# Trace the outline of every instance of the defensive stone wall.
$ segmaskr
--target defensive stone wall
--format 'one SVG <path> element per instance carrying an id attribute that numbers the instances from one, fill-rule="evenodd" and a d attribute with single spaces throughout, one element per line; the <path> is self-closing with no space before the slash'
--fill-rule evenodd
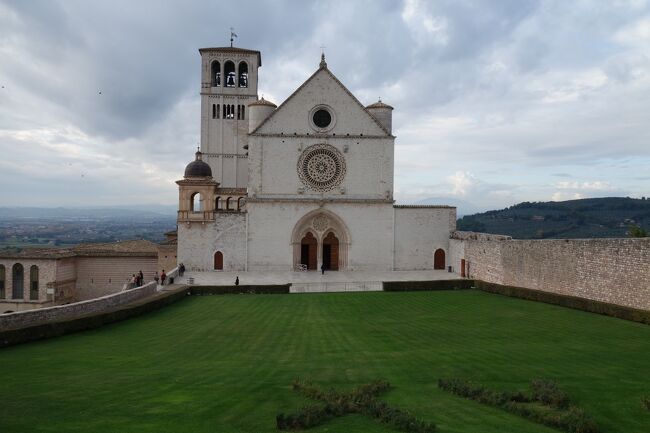
<path id="1" fill-rule="evenodd" d="M 21 328 L 41 323 L 68 320 L 84 315 L 104 311 L 139 300 L 146 298 L 155 294 L 157 290 L 157 285 L 154 281 L 140 287 L 108 295 L 94 299 L 63 305 L 5 314 L 0 314 L 0 330 Z"/>
<path id="2" fill-rule="evenodd" d="M 588 299 L 650 311 L 650 238 L 572 239 L 544 240 L 516 240 L 483 238 L 479 236 L 472 240 L 452 240 L 450 245 L 454 249 L 453 260 L 465 259 L 467 277 L 492 283 L 526 288 Z"/>

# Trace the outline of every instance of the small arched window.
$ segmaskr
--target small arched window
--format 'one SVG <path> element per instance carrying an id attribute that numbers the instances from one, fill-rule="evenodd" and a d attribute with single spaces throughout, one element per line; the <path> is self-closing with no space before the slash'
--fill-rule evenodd
<path id="1" fill-rule="evenodd" d="M 240 210 L 245 206 L 245 201 L 244 197 L 239 197 L 237 201 L 237 209 Z"/>
<path id="2" fill-rule="evenodd" d="M 199 192 L 195 192 L 197 193 L 192 194 L 190 201 L 190 211 L 193 212 L 201 212 L 202 210 L 203 200 L 201 195 Z"/>
<path id="3" fill-rule="evenodd" d="M 12 268 L 12 299 L 23 299 L 24 287 L 24 269 L 21 263 L 15 263 Z"/>
<path id="4" fill-rule="evenodd" d="M 238 84 L 240 88 L 247 88 L 248 86 L 248 66 L 246 62 L 242 61 L 239 64 L 239 73 Z"/>
<path id="5" fill-rule="evenodd" d="M 217 210 L 221 209 L 222 205 L 221 198 L 222 197 L 218 196 L 215 199 L 215 210 Z"/>
<path id="6" fill-rule="evenodd" d="M 30 268 L 30 300 L 39 300 L 39 267 L 33 264 Z"/>
<path id="7" fill-rule="evenodd" d="M 217 61 L 213 61 L 211 65 L 211 86 L 213 87 L 217 87 L 221 85 L 221 67 L 219 62 Z"/>
<path id="8" fill-rule="evenodd" d="M 0 265 L 0 299 L 4 299 L 5 297 L 5 284 L 6 274 L 5 267 L 4 265 Z"/>
<path id="9" fill-rule="evenodd" d="M 217 106 L 218 105 L 214 104 L 212 106 L 212 118 L 215 119 L 217 118 Z"/>
<path id="10" fill-rule="evenodd" d="M 231 209 L 231 205 L 232 197 L 228 197 L 226 200 L 225 208 L 226 210 L 230 210 Z"/>
<path id="11" fill-rule="evenodd" d="M 240 120 L 241 120 L 241 105 L 237 105 L 237 119 Z"/>
<path id="12" fill-rule="evenodd" d="M 236 87 L 236 83 L 235 64 L 231 61 L 227 61 L 224 66 L 225 87 Z"/>

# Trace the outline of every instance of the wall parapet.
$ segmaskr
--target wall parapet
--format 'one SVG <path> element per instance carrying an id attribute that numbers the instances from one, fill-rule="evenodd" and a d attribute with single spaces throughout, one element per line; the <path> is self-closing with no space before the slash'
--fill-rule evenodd
<path id="1" fill-rule="evenodd" d="M 68 304 L 11 313 L 0 314 L 0 331 L 21 328 L 41 323 L 67 320 L 91 313 L 95 313 L 128 304 L 135 301 L 140 300 L 153 295 L 157 292 L 157 284 L 154 282 L 150 282 L 140 287 L 88 300 Z"/>
<path id="2" fill-rule="evenodd" d="M 510 240 L 506 242 L 485 239 L 454 241 L 455 259 L 465 264 L 466 277 L 506 286 L 511 286 L 576 297 L 639 309 L 650 310 L 650 238 L 596 238 L 588 239 Z"/>
<path id="3" fill-rule="evenodd" d="M 489 241 L 501 241 L 512 240 L 511 236 L 495 234 L 477 232 L 465 231 L 453 231 L 450 237 L 451 239 L 460 240 L 466 240 Z"/>

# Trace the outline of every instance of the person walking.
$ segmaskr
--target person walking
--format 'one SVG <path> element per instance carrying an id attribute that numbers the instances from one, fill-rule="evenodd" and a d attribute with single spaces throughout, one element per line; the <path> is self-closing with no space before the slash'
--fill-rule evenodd
<path id="1" fill-rule="evenodd" d="M 157 271 L 156 271 L 154 276 L 154 280 L 156 283 L 157 285 L 159 281 L 159 279 L 160 279 Z"/>
<path id="2" fill-rule="evenodd" d="M 183 275 L 185 271 L 185 267 L 183 263 L 180 263 L 179 268 L 179 276 L 183 276 Z"/>
<path id="3" fill-rule="evenodd" d="M 139 277 L 139 282 L 138 286 L 142 286 L 144 283 L 144 275 L 142 270 L 140 270 L 138 275 Z"/>
<path id="4" fill-rule="evenodd" d="M 163 269 L 160 277 L 161 281 L 161 285 L 164 285 L 166 278 L 165 270 Z"/>
<path id="5" fill-rule="evenodd" d="M 235 286 L 239 286 L 239 277 L 237 276 L 236 275 Z"/>
<path id="6" fill-rule="evenodd" d="M 323 263 L 321 266 L 321 271 L 322 275 L 324 275 L 325 269 Z"/>

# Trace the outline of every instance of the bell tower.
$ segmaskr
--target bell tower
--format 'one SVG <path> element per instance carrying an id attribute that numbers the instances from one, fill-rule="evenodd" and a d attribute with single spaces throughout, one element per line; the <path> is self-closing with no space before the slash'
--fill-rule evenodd
<path id="1" fill-rule="evenodd" d="M 215 180 L 223 188 L 246 188 L 248 181 L 248 130 L 249 104 L 258 100 L 258 69 L 261 65 L 261 55 L 259 51 L 239 48 L 232 47 L 204 48 L 198 50 L 201 56 L 201 138 L 200 147 L 204 161 L 210 165 Z"/>

